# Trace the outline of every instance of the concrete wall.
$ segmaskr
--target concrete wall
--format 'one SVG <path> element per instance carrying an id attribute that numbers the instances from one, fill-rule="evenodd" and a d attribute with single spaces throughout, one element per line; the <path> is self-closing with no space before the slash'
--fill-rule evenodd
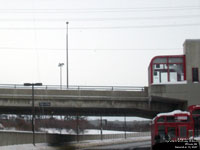
<path id="1" fill-rule="evenodd" d="M 12 145 L 25 144 L 31 144 L 32 142 L 32 132 L 11 132 L 1 131 L 0 134 L 0 146 Z M 42 143 L 57 144 L 65 142 L 77 141 L 77 135 L 66 135 L 54 134 L 36 133 L 35 138 L 36 143 Z M 79 135 L 78 139 L 79 141 L 88 140 L 99 140 L 101 139 L 101 135 Z M 125 138 L 125 134 L 106 134 L 108 135 L 103 135 L 103 139 L 110 139 Z M 140 132 L 138 133 L 130 133 L 126 134 L 127 136 L 127 138 L 132 137 L 146 136 L 150 136 L 150 132 Z"/>
<path id="2" fill-rule="evenodd" d="M 186 77 L 187 83 L 192 83 L 192 68 L 194 68 L 194 67 L 199 69 L 200 71 L 200 39 L 196 40 L 186 40 L 184 44 L 184 53 L 186 57 Z M 199 75 L 199 80 L 200 78 L 200 73 Z"/>
<path id="3" fill-rule="evenodd" d="M 188 105 L 200 104 L 200 84 L 198 83 L 188 83 L 188 94 L 187 92 L 188 100 Z"/>
<path id="4" fill-rule="evenodd" d="M 189 105 L 196 104 L 200 104 L 200 83 L 193 83 L 192 78 L 192 68 L 198 68 L 199 72 L 200 70 L 200 39 L 196 40 L 186 40 L 184 44 L 184 51 L 186 58 L 186 76 L 188 88 L 187 89 L 188 103 Z M 200 72 L 199 74 L 199 80 L 200 78 Z"/>
<path id="5" fill-rule="evenodd" d="M 157 85 L 151 85 L 150 88 L 150 93 L 148 93 L 152 96 L 156 96 L 169 98 L 173 98 L 182 100 L 186 100 L 188 99 L 187 92 L 187 84 L 179 84 L 181 85 L 173 84 L 167 84 L 169 85 L 164 84 L 162 84 Z"/>
<path id="6" fill-rule="evenodd" d="M 28 144 L 32 143 L 32 138 L 33 140 L 32 136 L 33 137 L 31 132 L 11 132 L 1 131 L 0 134 L 0 146 L 8 145 L 23 144 Z M 47 141 L 46 134 L 39 133 L 35 136 L 36 142 L 37 143 L 44 143 L 42 142 Z"/>

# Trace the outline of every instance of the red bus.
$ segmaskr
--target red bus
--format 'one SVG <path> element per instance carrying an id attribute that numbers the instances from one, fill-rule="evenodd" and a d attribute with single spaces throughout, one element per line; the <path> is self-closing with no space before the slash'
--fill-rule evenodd
<path id="1" fill-rule="evenodd" d="M 161 113 L 156 116 L 152 121 L 151 127 L 151 131 L 152 147 L 156 144 L 159 143 L 163 143 L 169 141 L 186 140 L 194 136 L 194 133 L 193 120 L 189 112 L 177 110 L 172 112 L 166 113 Z"/>
<path id="2" fill-rule="evenodd" d="M 193 119 L 194 123 L 194 136 L 196 137 L 200 135 L 200 105 L 192 105 L 188 107 L 188 111 L 189 111 Z"/>

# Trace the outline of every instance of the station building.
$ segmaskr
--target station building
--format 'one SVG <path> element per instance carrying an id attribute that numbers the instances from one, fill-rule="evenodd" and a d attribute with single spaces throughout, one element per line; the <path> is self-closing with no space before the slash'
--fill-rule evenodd
<path id="1" fill-rule="evenodd" d="M 183 54 L 181 55 L 155 56 L 151 61 L 148 69 L 149 87 L 149 94 L 150 96 L 154 96 L 170 98 L 187 101 L 187 105 L 200 104 L 200 76 L 199 72 L 200 68 L 200 39 L 189 39 L 184 42 L 183 47 Z"/>

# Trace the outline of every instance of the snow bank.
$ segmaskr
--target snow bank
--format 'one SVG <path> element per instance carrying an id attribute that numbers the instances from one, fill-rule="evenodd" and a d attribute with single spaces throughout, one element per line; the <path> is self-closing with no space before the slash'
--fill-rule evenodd
<path id="1" fill-rule="evenodd" d="M 101 134 L 101 131 L 99 130 L 86 130 L 85 129 L 84 134 L 88 134 L 87 135 L 89 134 L 90 135 L 96 135 Z M 105 134 L 124 134 L 124 131 L 120 131 L 106 130 L 102 130 L 102 133 Z M 125 132 L 128 133 L 138 133 L 136 132 Z"/>
<path id="2" fill-rule="evenodd" d="M 17 145 L 5 146 L 1 146 L 0 149 L 3 150 L 57 150 L 53 147 L 47 146 L 47 144 L 36 144 L 36 146 L 33 146 L 33 144 L 25 144 L 21 145 Z"/>
<path id="3" fill-rule="evenodd" d="M 72 130 L 68 130 L 64 129 L 60 130 L 55 128 L 40 128 L 41 131 L 48 133 L 64 134 L 73 134 L 71 135 L 77 134 Z M 78 134 L 80 135 L 97 135 L 101 134 L 101 131 L 99 130 L 87 129 L 83 131 L 85 132 L 83 133 Z M 124 134 L 124 131 L 120 131 L 108 130 L 102 130 L 102 133 L 105 134 Z M 128 133 L 138 133 L 136 132 L 125 132 Z"/>

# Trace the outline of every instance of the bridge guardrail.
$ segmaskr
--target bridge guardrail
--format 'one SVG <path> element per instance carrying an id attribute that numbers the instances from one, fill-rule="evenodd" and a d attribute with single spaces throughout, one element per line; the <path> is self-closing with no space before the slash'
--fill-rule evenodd
<path id="1" fill-rule="evenodd" d="M 92 90 L 109 91 L 145 91 L 145 88 L 147 87 L 139 86 L 93 86 L 71 85 L 67 87 L 66 85 L 61 86 L 59 85 L 44 85 L 42 86 L 34 86 L 34 89 L 38 89 L 51 90 Z M 3 88 L 6 89 L 30 89 L 33 87 L 29 86 L 25 86 L 22 84 L 0 84 L 0 88 L 3 89 Z"/>

